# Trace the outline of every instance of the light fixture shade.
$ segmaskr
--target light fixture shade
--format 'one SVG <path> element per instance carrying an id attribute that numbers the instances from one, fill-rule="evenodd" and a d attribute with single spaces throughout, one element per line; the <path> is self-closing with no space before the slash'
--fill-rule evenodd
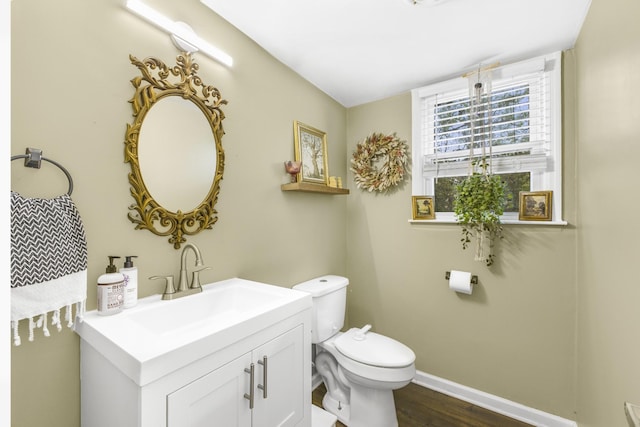
<path id="1" fill-rule="evenodd" d="M 183 51 L 191 53 L 199 51 L 198 47 L 191 44 L 186 41 L 175 34 L 172 33 L 170 36 L 172 41 L 176 47 Z M 175 25 L 183 27 L 185 31 L 190 31 L 188 32 L 194 33 L 192 28 L 187 24 L 183 22 L 177 21 Z"/>
<path id="2" fill-rule="evenodd" d="M 435 6 L 439 4 L 443 3 L 447 0 L 406 0 L 404 1 L 412 5 L 418 5 L 423 4 L 429 6 Z"/>
<path id="3" fill-rule="evenodd" d="M 187 43 L 187 47 L 195 47 L 199 51 L 216 60 L 230 67 L 234 64 L 231 56 L 206 41 L 200 37 L 185 23 L 175 22 L 161 14 L 152 8 L 138 0 L 127 0 L 126 6 L 130 11 L 149 22 L 171 34 L 174 41 L 181 49 L 183 45 L 179 42 Z"/>

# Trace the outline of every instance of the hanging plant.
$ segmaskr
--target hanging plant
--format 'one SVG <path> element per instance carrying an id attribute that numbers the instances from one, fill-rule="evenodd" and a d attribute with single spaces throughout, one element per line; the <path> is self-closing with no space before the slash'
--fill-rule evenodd
<path id="1" fill-rule="evenodd" d="M 388 135 L 380 133 L 372 133 L 362 142 L 358 144 L 352 156 L 350 169 L 354 174 L 354 179 L 357 187 L 371 192 L 375 190 L 381 192 L 402 182 L 407 171 L 408 157 L 408 147 L 406 142 L 398 138 L 395 133 Z M 380 167 L 375 165 L 380 161 Z"/>
<path id="2" fill-rule="evenodd" d="M 479 66 L 478 71 L 468 75 L 469 81 L 469 145 L 470 175 L 456 186 L 456 195 L 454 201 L 454 213 L 457 220 L 462 227 L 462 236 L 461 240 L 463 249 L 467 248 L 475 236 L 476 242 L 475 261 L 484 261 L 488 267 L 494 263 L 493 247 L 496 241 L 502 237 L 502 226 L 500 218 L 504 211 L 505 193 L 505 185 L 499 176 L 493 175 L 491 160 L 493 158 L 492 125 L 493 120 L 491 86 L 491 68 L 482 70 Z M 476 147 L 480 149 L 480 156 L 476 157 L 474 153 Z"/>
<path id="3" fill-rule="evenodd" d="M 458 222 L 462 227 L 462 236 L 461 240 L 463 249 L 467 248 L 475 236 L 476 242 L 475 260 L 485 262 L 488 267 L 494 263 L 493 247 L 496 240 L 502 237 L 502 226 L 500 218 L 504 211 L 505 191 L 505 185 L 499 176 L 486 173 L 486 163 L 482 161 L 481 172 L 475 171 L 456 186 L 456 196 L 454 202 L 454 213 Z"/>

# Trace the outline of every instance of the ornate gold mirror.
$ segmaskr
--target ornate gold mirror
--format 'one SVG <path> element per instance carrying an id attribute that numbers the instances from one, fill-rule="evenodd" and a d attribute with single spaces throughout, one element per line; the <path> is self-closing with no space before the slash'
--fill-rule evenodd
<path id="1" fill-rule="evenodd" d="M 130 54 L 130 62 L 139 69 L 141 75 L 130 80 L 136 91 L 131 101 L 134 119 L 132 123 L 127 125 L 125 144 L 125 161 L 132 167 L 129 176 L 130 190 L 135 202 L 129 208 L 128 218 L 136 225 L 135 229 L 146 229 L 159 236 L 170 236 L 168 240 L 177 250 L 186 240 L 185 235 L 193 235 L 205 229 L 210 229 L 218 219 L 215 204 L 217 200 L 224 168 L 224 154 L 222 143 L 224 114 L 220 107 L 227 103 L 215 87 L 205 85 L 197 74 L 198 64 L 193 61 L 191 55 L 184 52 L 177 56 L 177 65 L 170 67 L 157 58 L 150 57 L 140 61 Z"/>

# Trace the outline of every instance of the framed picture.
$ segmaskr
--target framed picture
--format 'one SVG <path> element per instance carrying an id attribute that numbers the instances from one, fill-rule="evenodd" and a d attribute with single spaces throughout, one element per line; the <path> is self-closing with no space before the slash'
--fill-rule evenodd
<path id="1" fill-rule="evenodd" d="M 521 191 L 519 194 L 520 201 L 519 212 L 519 219 L 526 221 L 550 221 L 552 218 L 552 191 L 545 191 L 525 192 Z"/>
<path id="2" fill-rule="evenodd" d="M 412 196 L 412 214 L 414 220 L 426 220 L 435 219 L 435 212 L 434 197 L 430 196 Z"/>
<path id="3" fill-rule="evenodd" d="M 328 167 L 326 133 L 307 125 L 294 120 L 294 142 L 295 160 L 302 163 L 300 171 L 298 174 L 298 182 L 304 182 L 328 185 L 329 180 Z"/>

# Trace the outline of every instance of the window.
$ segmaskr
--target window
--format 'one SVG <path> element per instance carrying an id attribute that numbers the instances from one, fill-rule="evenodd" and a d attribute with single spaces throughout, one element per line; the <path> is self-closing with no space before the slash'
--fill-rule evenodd
<path id="1" fill-rule="evenodd" d="M 478 126 L 477 120 L 472 128 L 468 79 L 462 77 L 413 90 L 413 174 L 412 191 L 414 195 L 435 195 L 436 220 L 454 221 L 453 202 L 456 184 L 469 175 L 471 159 L 480 157 L 482 150 L 477 141 L 479 132 L 482 140 L 490 141 L 490 147 L 485 148 L 493 173 L 500 174 L 507 187 L 507 199 L 503 220 L 518 220 L 519 191 L 553 190 L 553 220 L 562 220 L 561 140 L 561 53 L 553 54 L 505 66 L 492 70 L 491 91 L 484 104 L 487 119 Z M 476 136 L 472 144 L 472 131 Z"/>

